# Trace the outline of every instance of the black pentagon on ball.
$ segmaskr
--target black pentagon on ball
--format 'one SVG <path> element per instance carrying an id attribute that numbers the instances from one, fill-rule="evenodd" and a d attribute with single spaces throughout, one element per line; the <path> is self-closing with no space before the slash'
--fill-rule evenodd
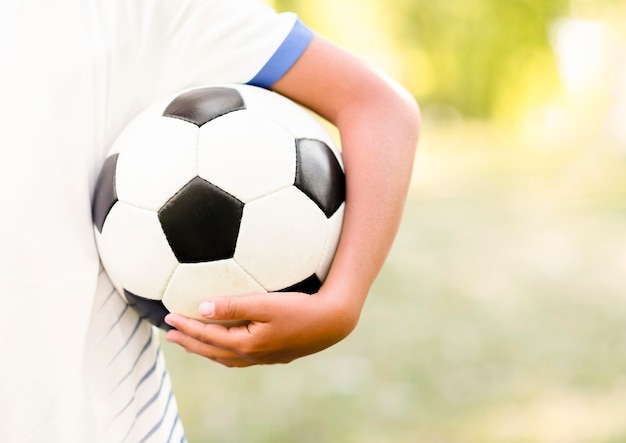
<path id="1" fill-rule="evenodd" d="M 183 93 L 175 98 L 167 107 L 162 116 L 180 119 L 194 124 L 200 127 L 206 123 L 216 118 L 234 111 L 242 110 L 246 108 L 243 98 L 239 92 L 235 88 L 221 87 L 209 87 L 196 89 Z"/>
<path id="2" fill-rule="evenodd" d="M 297 292 L 309 294 L 314 294 L 318 292 L 322 284 L 319 278 L 314 274 L 304 280 L 289 287 L 280 290 L 277 292 Z"/>
<path id="3" fill-rule="evenodd" d="M 128 305 L 138 313 L 140 317 L 148 321 L 154 325 L 166 331 L 174 328 L 164 322 L 164 317 L 169 314 L 169 310 L 164 305 L 161 301 L 148 299 L 139 296 L 132 293 L 127 290 L 124 290 L 124 294 Z"/>
<path id="4" fill-rule="evenodd" d="M 92 206 L 92 219 L 94 224 L 101 234 L 103 226 L 107 216 L 113 206 L 118 200 L 115 183 L 118 154 L 114 154 L 106 158 L 99 175 L 96 183 Z"/>
<path id="5" fill-rule="evenodd" d="M 158 212 L 158 217 L 168 242 L 174 254 L 180 263 L 198 263 L 231 258 L 234 253 L 243 212 L 243 205 L 241 201 L 200 177 L 195 177 L 178 191 Z"/>
<path id="6" fill-rule="evenodd" d="M 324 142 L 313 139 L 297 139 L 296 144 L 296 171 L 295 186 L 312 199 L 325 214 L 328 219 L 333 215 L 345 200 L 345 175 L 337 159 L 329 146 Z"/>

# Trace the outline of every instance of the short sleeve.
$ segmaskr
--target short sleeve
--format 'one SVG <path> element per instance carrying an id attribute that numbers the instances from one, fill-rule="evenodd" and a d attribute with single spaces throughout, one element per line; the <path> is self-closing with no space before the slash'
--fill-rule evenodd
<path id="1" fill-rule="evenodd" d="M 268 88 L 281 78 L 291 67 L 297 61 L 313 38 L 313 32 L 303 24 L 300 20 L 296 20 L 293 27 L 282 43 L 263 67 L 248 83 L 257 86 Z"/>
<path id="2" fill-rule="evenodd" d="M 313 33 L 299 21 L 294 12 L 279 13 L 264 3 L 256 0 L 137 0 L 132 2 L 119 0 L 115 8 L 100 6 L 109 10 L 107 27 L 112 33 L 113 57 L 123 55 L 122 59 L 117 59 L 123 69 L 131 65 L 131 75 L 139 79 L 143 87 L 157 86 L 161 89 L 179 88 L 202 84 L 221 82 L 249 83 L 267 87 L 276 81 L 286 72 L 302 53 L 312 38 Z"/>
<path id="3" fill-rule="evenodd" d="M 93 29 L 94 41 L 101 42 L 106 54 L 106 75 L 103 79 L 106 89 L 107 133 L 116 134 L 129 119 L 142 109 L 158 100 L 189 88 L 218 83 L 247 83 L 268 88 L 282 77 L 298 59 L 312 39 L 314 33 L 300 22 L 293 12 L 280 13 L 258 0 L 102 0 L 94 3 L 99 27 Z"/>

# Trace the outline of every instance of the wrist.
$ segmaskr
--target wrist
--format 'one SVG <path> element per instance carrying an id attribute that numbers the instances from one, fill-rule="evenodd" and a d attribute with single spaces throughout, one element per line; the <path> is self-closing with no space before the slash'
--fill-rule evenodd
<path id="1" fill-rule="evenodd" d="M 346 337 L 355 328 L 358 323 L 367 294 L 367 291 L 357 289 L 348 285 L 345 281 L 337 283 L 337 280 L 327 280 L 322 286 L 319 291 L 315 296 L 322 302 L 327 313 L 326 315 L 328 319 L 333 319 L 339 329 L 341 329 Z"/>

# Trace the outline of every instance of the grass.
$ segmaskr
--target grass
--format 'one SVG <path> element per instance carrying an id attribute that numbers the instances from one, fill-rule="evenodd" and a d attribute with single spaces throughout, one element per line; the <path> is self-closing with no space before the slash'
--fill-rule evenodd
<path id="1" fill-rule="evenodd" d="M 238 370 L 226 369 L 165 345 L 181 413 L 190 442 L 401 443 L 614 443 L 626 441 L 626 298 L 623 293 L 626 286 L 626 159 L 599 138 L 589 138 L 565 147 L 536 146 L 492 127 L 467 126 L 460 134 L 434 130 L 422 142 L 416 174 L 400 233 L 384 270 L 373 287 L 359 326 L 350 337 L 327 351 L 285 365 Z"/>

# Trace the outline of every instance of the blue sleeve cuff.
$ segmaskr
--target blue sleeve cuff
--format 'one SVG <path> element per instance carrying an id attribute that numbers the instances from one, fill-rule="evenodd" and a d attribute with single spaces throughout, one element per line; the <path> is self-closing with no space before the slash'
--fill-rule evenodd
<path id="1" fill-rule="evenodd" d="M 314 33 L 299 20 L 296 20 L 295 24 L 283 42 L 272 56 L 263 67 L 248 84 L 265 88 L 269 88 L 287 72 L 299 58 L 312 40 Z"/>

